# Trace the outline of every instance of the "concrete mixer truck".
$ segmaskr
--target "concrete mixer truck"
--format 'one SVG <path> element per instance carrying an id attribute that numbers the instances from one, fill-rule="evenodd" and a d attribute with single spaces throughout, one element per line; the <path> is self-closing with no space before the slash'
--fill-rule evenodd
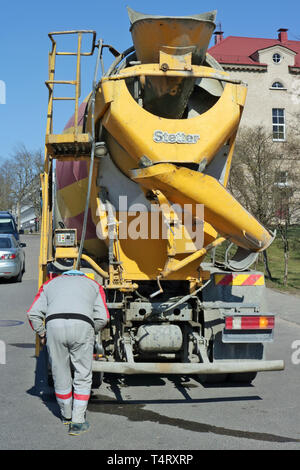
<path id="1" fill-rule="evenodd" d="M 233 78 L 206 52 L 215 26 L 216 11 L 185 17 L 168 17 L 147 15 L 128 9 L 133 46 L 120 53 L 112 46 L 97 39 L 95 31 L 65 31 L 48 33 L 53 46 L 49 54 L 49 76 L 46 83 L 49 93 L 45 153 L 45 170 L 41 177 L 43 206 L 39 266 L 39 285 L 73 267 L 80 269 L 104 287 L 111 320 L 98 339 L 104 353 L 93 361 L 93 373 L 198 375 L 205 381 L 252 381 L 257 372 L 284 369 L 283 360 L 265 360 L 264 344 L 273 340 L 274 316 L 266 307 L 264 274 L 250 269 L 258 255 L 272 243 L 273 236 L 226 190 L 236 137 L 247 94 L 247 84 Z M 60 135 L 53 132 L 53 105 L 55 100 L 72 99 L 55 94 L 61 84 L 75 86 L 75 112 Z M 81 58 L 93 54 L 97 55 L 92 90 L 79 106 Z M 58 55 L 74 55 L 77 63 L 75 80 L 56 80 L 55 60 Z M 61 36 L 72 34 L 77 37 L 77 52 L 60 51 L 57 46 Z M 216 261 L 215 249 L 224 243 L 228 245 L 223 260 Z M 114 55 L 111 65 L 104 70 L 103 52 Z M 84 52 L 82 40 L 91 37 L 91 49 Z"/>

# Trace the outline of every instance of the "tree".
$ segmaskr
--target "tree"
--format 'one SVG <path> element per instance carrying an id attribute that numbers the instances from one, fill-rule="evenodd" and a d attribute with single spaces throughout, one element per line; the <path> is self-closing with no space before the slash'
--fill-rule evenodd
<path id="1" fill-rule="evenodd" d="M 299 180 L 295 177 L 300 163 L 297 148 L 299 148 L 297 139 L 294 135 L 289 138 L 287 143 L 279 144 L 273 141 L 272 135 L 268 134 L 262 126 L 252 128 L 242 128 L 239 133 L 229 181 L 229 189 L 245 208 L 261 222 L 267 228 L 272 229 L 277 228 L 284 242 L 285 274 L 285 280 L 287 280 L 288 264 L 288 243 L 287 234 L 288 228 L 295 219 L 297 204 L 294 197 L 300 189 Z M 264 250 L 264 261 L 267 277 L 272 278 L 268 263 L 267 251 Z"/>
<path id="2" fill-rule="evenodd" d="M 261 222 L 266 227 L 271 227 L 274 215 L 273 192 L 274 185 L 276 181 L 276 176 L 280 171 L 282 167 L 282 159 L 277 147 L 274 144 L 271 135 L 267 134 L 262 126 L 258 126 L 253 128 L 242 128 L 239 132 L 236 145 L 235 156 L 231 170 L 229 184 L 229 188 L 233 194 L 247 210 Z M 264 261 L 266 273 L 268 278 L 272 278 L 268 263 L 267 252 L 264 250 Z"/>
<path id="3" fill-rule="evenodd" d="M 300 103 L 300 80 L 298 77 L 294 77 L 289 91 L 288 92 L 292 101 L 295 105 L 299 105 Z"/>
<path id="4" fill-rule="evenodd" d="M 261 126 L 253 128 L 244 128 L 239 132 L 236 145 L 235 154 L 231 170 L 229 184 L 229 189 L 242 205 L 258 219 L 263 225 L 268 226 L 271 224 L 274 214 L 273 201 L 273 189 L 279 172 L 283 170 L 283 164 L 280 153 L 272 141 L 272 136 L 268 135 Z"/>
<path id="5" fill-rule="evenodd" d="M 6 160 L 1 166 L 0 174 L 3 176 L 3 188 L 1 184 L 0 201 L 2 209 L 10 209 L 15 205 L 17 209 L 18 228 L 20 224 L 20 211 L 22 203 L 31 203 L 35 208 L 37 204 L 37 194 L 40 188 L 39 177 L 43 167 L 43 162 L 41 150 L 31 152 L 27 149 L 24 144 L 19 144 L 11 158 Z"/>
<path id="6" fill-rule="evenodd" d="M 11 179 L 10 170 L 6 164 L 2 164 L 0 168 L 0 210 L 7 210 L 12 208 L 13 204 L 13 197 L 10 190 L 11 186 Z"/>
<path id="7" fill-rule="evenodd" d="M 287 286 L 288 278 L 289 252 L 290 254 L 289 237 L 289 228 L 300 219 L 300 161 L 299 154 L 300 144 L 299 140 L 294 133 L 293 137 L 288 140 L 289 143 L 287 147 L 288 162 L 287 169 L 283 172 L 282 172 L 274 189 L 275 221 L 277 229 L 282 241 L 284 256 L 284 276 L 283 280 L 284 286 Z"/>

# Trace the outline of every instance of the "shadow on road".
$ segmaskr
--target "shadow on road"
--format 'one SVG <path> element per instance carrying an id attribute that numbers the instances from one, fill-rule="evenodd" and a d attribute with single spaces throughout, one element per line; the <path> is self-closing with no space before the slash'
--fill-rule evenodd
<path id="1" fill-rule="evenodd" d="M 56 417 L 60 419 L 60 411 L 55 397 L 53 388 L 49 386 L 48 381 L 47 351 L 46 348 L 43 348 L 38 358 L 36 358 L 35 382 L 32 388 L 28 389 L 26 393 L 33 396 L 39 397 L 45 405 L 52 413 Z"/>
<path id="2" fill-rule="evenodd" d="M 176 376 L 172 375 L 160 376 L 149 374 L 133 376 L 119 376 L 115 374 L 105 374 L 104 381 L 115 395 L 115 400 L 106 397 L 103 403 L 112 404 L 139 404 L 143 405 L 152 404 L 178 404 L 205 403 L 235 401 L 246 401 L 261 400 L 261 397 L 256 395 L 218 397 L 206 398 L 193 398 L 189 395 L 188 390 L 190 388 L 196 388 L 198 385 L 190 381 L 190 378 L 186 376 Z M 166 380 L 173 383 L 175 388 L 182 394 L 183 398 L 179 399 L 174 399 L 132 400 L 123 400 L 122 393 L 125 387 L 152 387 L 166 385 Z M 98 395 L 101 394 L 101 388 L 92 394 L 91 402 L 96 403 L 98 399 Z M 237 384 L 232 387 L 241 385 Z"/>
<path id="3" fill-rule="evenodd" d="M 186 419 L 176 416 L 176 405 L 173 410 L 169 408 L 166 415 L 161 413 L 162 409 L 159 406 L 154 409 L 144 408 L 148 405 L 155 405 L 166 404 L 170 405 L 187 404 L 200 404 L 224 402 L 244 401 L 263 400 L 258 396 L 241 396 L 219 397 L 192 399 L 182 386 L 188 378 L 177 377 L 169 378 L 183 395 L 183 399 L 125 400 L 122 397 L 122 388 L 134 384 L 138 386 L 143 385 L 162 385 L 163 377 L 154 377 L 147 375 L 147 378 L 139 376 L 133 377 L 128 377 L 124 380 L 112 374 L 105 377 L 106 384 L 108 384 L 115 395 L 116 399 L 110 397 L 103 394 L 99 391 L 91 397 L 88 407 L 88 411 L 92 413 L 99 413 L 118 416 L 126 418 L 131 422 L 140 422 L 138 423 L 152 422 L 158 425 L 165 425 L 174 427 L 178 429 L 186 430 L 199 433 L 210 433 L 213 435 L 218 435 L 255 440 L 259 441 L 283 443 L 290 442 L 300 442 L 300 440 L 285 436 L 262 432 L 238 430 L 199 422 L 198 420 L 201 407 L 198 411 L 193 420 Z"/>
<path id="4" fill-rule="evenodd" d="M 0 280 L 0 285 L 12 284 L 16 284 L 16 281 L 12 278 L 7 278 L 1 277 Z"/>
<path id="5" fill-rule="evenodd" d="M 169 404 L 174 405 L 195 403 L 199 404 L 225 402 L 262 400 L 260 396 L 238 396 L 205 398 L 196 399 L 192 399 L 183 385 L 187 383 L 187 378 L 178 376 L 166 377 L 168 380 L 172 380 L 175 386 L 183 395 L 182 399 L 127 400 L 122 399 L 122 388 L 130 385 L 141 386 L 145 386 L 145 381 L 147 386 L 160 385 L 166 383 L 162 377 L 152 376 L 147 375 L 146 377 L 141 376 L 121 378 L 113 374 L 105 376 L 105 382 L 110 385 L 111 390 L 114 392 L 116 399 L 100 394 L 99 391 L 91 397 L 88 407 L 88 411 L 124 417 L 133 422 L 152 422 L 163 425 L 173 426 L 177 428 L 199 433 L 210 433 L 219 435 L 250 439 L 261 441 L 282 443 L 291 442 L 300 442 L 300 440 L 284 436 L 266 433 L 245 431 L 216 426 L 197 421 L 197 417 L 193 421 L 177 417 L 163 415 L 156 411 L 143 408 L 147 405 L 160 404 Z M 47 361 L 47 354 L 45 347 L 36 360 L 35 385 L 26 392 L 33 396 L 39 397 L 56 418 L 60 418 L 60 412 L 52 389 L 48 384 Z"/>
<path id="6" fill-rule="evenodd" d="M 189 393 L 189 389 L 200 387 L 202 386 L 186 376 L 179 376 L 169 375 L 163 376 L 151 375 L 125 376 L 119 376 L 115 374 L 105 374 L 104 381 L 114 394 L 115 398 L 110 397 L 102 394 L 101 386 L 99 390 L 93 389 L 88 408 L 89 412 L 97 412 L 123 416 L 133 421 L 155 421 L 163 424 L 167 424 L 200 432 L 209 432 L 222 433 L 226 434 L 228 430 L 221 429 L 216 429 L 210 426 L 174 418 L 164 416 L 157 412 L 143 409 L 147 405 L 161 405 L 166 404 L 170 405 L 218 403 L 224 402 L 255 401 L 263 399 L 259 396 L 255 395 L 225 396 L 204 398 L 192 398 Z M 44 347 L 38 358 L 36 358 L 35 383 L 26 393 L 39 398 L 54 416 L 60 419 L 60 412 L 55 397 L 53 388 L 48 383 L 47 351 Z M 174 399 L 167 398 L 147 399 L 123 399 L 122 395 L 127 387 L 151 387 L 167 385 L 167 381 L 173 383 L 174 387 L 181 393 L 182 398 Z M 266 436 L 258 436 L 264 440 Z M 273 435 L 271 439 L 275 439 Z"/>

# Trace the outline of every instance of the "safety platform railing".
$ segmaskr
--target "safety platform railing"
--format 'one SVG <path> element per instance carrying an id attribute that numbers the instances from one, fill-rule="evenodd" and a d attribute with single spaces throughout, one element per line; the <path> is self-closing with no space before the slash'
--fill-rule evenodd
<path id="1" fill-rule="evenodd" d="M 48 80 L 45 82 L 49 92 L 46 131 L 46 147 L 49 153 L 53 158 L 57 158 L 61 156 L 75 155 L 86 155 L 90 154 L 91 148 L 91 138 L 89 134 L 82 133 L 78 126 L 79 108 L 79 102 L 81 86 L 81 56 L 92 56 L 96 47 L 96 32 L 92 30 L 76 30 L 72 31 L 51 32 L 48 35 L 52 43 L 52 49 L 49 53 L 49 61 Z M 75 101 L 74 112 L 74 121 L 73 132 L 61 134 L 53 134 L 53 107 L 54 101 Z M 75 80 L 55 80 L 56 56 L 76 56 L 76 76 Z M 56 36 L 61 36 L 63 35 L 77 35 L 77 52 L 57 51 L 57 45 Z M 75 96 L 71 97 L 59 96 L 54 95 L 55 85 L 71 85 L 75 87 Z M 82 52 L 82 43 L 83 35 L 92 35 L 92 43 L 90 51 L 86 52 Z"/>

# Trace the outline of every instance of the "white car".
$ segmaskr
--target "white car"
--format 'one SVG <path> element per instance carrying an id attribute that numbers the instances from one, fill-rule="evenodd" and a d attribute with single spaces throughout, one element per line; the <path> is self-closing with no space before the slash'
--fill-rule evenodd
<path id="1" fill-rule="evenodd" d="M 6 278 L 11 279 L 16 282 L 21 282 L 23 274 L 25 271 L 25 254 L 23 249 L 26 245 L 25 243 L 21 243 L 15 239 L 14 235 L 8 234 L 0 234 L 0 278 Z"/>

